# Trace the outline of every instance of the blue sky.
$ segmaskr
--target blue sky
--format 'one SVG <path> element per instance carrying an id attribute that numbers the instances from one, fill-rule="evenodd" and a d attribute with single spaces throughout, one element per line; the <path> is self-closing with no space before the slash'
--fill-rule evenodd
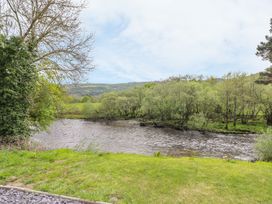
<path id="1" fill-rule="evenodd" d="M 269 31 L 269 20 L 272 16 L 272 0 L 92 0 L 82 15 L 83 28 L 95 34 L 94 52 L 92 54 L 96 68 L 86 76 L 85 82 L 100 83 L 111 83 L 141 81 L 148 81 L 165 79 L 171 76 L 188 74 L 221 76 L 229 72 L 241 72 L 254 73 L 262 70 L 270 64 L 255 56 L 256 47 Z"/>

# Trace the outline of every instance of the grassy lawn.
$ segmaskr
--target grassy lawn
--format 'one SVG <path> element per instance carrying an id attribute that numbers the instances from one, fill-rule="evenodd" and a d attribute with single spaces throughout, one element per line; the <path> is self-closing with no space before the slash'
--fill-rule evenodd
<path id="1" fill-rule="evenodd" d="M 12 151 L 1 150 L 0 153 L 0 184 L 5 185 L 19 185 L 48 192 L 78 197 L 89 200 L 112 201 L 119 203 L 187 203 L 191 204 L 197 203 L 237 203 L 272 203 L 272 163 L 259 162 L 253 163 L 237 161 L 232 161 L 216 159 L 194 158 L 182 158 L 152 157 L 136 155 L 120 154 L 102 154 L 87 152 L 74 152 L 70 150 L 60 150 L 40 152 Z"/>

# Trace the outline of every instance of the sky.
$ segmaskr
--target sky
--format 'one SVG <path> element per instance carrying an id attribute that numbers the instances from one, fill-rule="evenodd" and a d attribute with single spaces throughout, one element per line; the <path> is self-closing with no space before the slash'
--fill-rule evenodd
<path id="1" fill-rule="evenodd" d="M 162 80 L 172 76 L 191 74 L 220 77 L 229 72 L 238 72 L 255 73 L 263 70 L 270 65 L 255 55 L 257 45 L 264 40 L 264 36 L 269 34 L 269 20 L 272 16 L 272 0 L 89 0 L 88 5 L 82 14 L 81 20 L 86 31 L 94 33 L 95 39 L 92 55 L 96 68 L 85 77 L 85 82 L 98 83 L 115 83 Z"/>

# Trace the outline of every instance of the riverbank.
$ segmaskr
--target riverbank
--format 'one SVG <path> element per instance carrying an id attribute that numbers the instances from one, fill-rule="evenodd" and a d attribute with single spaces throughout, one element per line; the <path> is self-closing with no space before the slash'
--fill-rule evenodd
<path id="1" fill-rule="evenodd" d="M 158 128 L 170 128 L 178 130 L 191 130 L 207 132 L 215 133 L 230 134 L 262 134 L 267 128 L 267 126 L 262 122 L 258 122 L 246 124 L 237 123 L 235 127 L 232 123 L 229 124 L 228 129 L 225 128 L 225 124 L 220 122 L 210 122 L 205 126 L 200 127 L 196 127 L 190 124 L 189 123 L 187 127 L 182 127 L 175 121 L 160 121 L 144 120 L 140 118 L 132 119 L 133 120 L 137 120 L 141 126 L 150 126 Z M 95 119 L 89 118 L 85 115 L 83 114 L 80 106 L 76 105 L 75 107 L 77 107 L 79 111 L 72 113 L 74 112 L 67 112 L 58 118 L 63 119 L 82 119 L 92 121 L 109 121 L 111 120 L 103 119 Z M 113 121 L 123 120 L 125 120 L 121 118 L 119 119 L 113 119 Z"/>
<path id="2" fill-rule="evenodd" d="M 224 134 L 260 134 L 264 132 L 264 131 L 267 127 L 264 125 L 260 123 L 250 124 L 241 124 L 239 123 L 234 126 L 231 123 L 228 128 L 228 129 L 225 128 L 225 124 L 224 123 L 216 122 L 211 122 L 206 125 L 207 126 L 197 127 L 189 123 L 187 127 L 182 127 L 175 121 L 145 121 L 140 119 L 139 121 L 141 126 L 151 126 L 161 128 L 170 128 L 178 130 L 190 130 L 195 131 L 206 132 Z"/>
<path id="3" fill-rule="evenodd" d="M 163 128 L 170 128 L 178 130 L 189 130 L 204 131 L 213 133 L 232 134 L 260 134 L 264 132 L 267 128 L 264 121 L 251 121 L 247 124 L 243 124 L 238 121 L 235 127 L 232 122 L 228 124 L 228 129 L 225 128 L 225 124 L 221 122 L 214 122 L 210 121 L 205 126 L 187 123 L 187 127 L 181 127 L 178 121 L 172 121 L 174 120 L 167 121 L 149 120 L 145 120 L 142 118 L 132 118 L 132 120 L 138 120 L 141 125 L 145 126 L 149 126 Z M 100 103 L 69 103 L 71 104 L 66 104 L 62 114 L 59 117 L 62 119 L 83 119 L 93 121 L 97 121 L 97 118 L 92 118 L 89 113 L 99 112 Z M 119 120 L 124 120 L 124 118 L 115 118 L 114 121 Z M 110 120 L 104 119 L 99 119 L 99 121 L 108 121 Z M 84 108 L 88 107 L 87 114 Z"/>
<path id="4" fill-rule="evenodd" d="M 272 179 L 271 175 L 272 169 L 272 163 L 258 162 L 255 163 L 217 159 L 199 158 L 181 158 L 153 157 L 125 154 L 114 154 L 83 152 L 76 152 L 69 150 L 59 150 L 39 152 L 15 151 L 10 151 L 0 150 L 0 185 L 10 185 L 29 188 L 46 192 L 76 197 L 89 200 L 98 200 L 106 202 L 127 203 L 244 203 L 268 203 L 272 202 Z"/>

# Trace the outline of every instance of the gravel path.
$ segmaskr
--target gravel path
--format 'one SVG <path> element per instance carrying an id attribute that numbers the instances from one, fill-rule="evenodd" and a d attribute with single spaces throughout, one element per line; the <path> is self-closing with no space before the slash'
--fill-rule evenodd
<path id="1" fill-rule="evenodd" d="M 34 191 L 19 188 L 7 187 L 1 187 L 0 185 L 0 204 L 104 204 L 100 202 L 90 202 L 68 197 L 55 195 L 51 195 L 51 194 Z"/>

